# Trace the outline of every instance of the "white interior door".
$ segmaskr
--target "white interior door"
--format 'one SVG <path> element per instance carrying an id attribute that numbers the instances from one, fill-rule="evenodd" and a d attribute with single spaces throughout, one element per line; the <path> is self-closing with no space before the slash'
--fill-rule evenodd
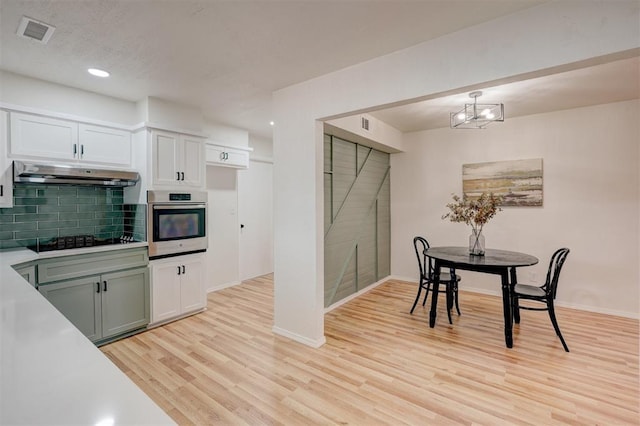
<path id="1" fill-rule="evenodd" d="M 240 279 L 239 274 L 239 227 L 237 211 L 238 207 L 238 194 L 236 170 L 231 168 L 207 166 L 208 215 L 208 245 L 206 260 L 206 266 L 207 275 L 205 281 L 205 288 L 209 291 L 238 283 Z"/>
<path id="2" fill-rule="evenodd" d="M 238 171 L 238 188 L 240 236 L 240 276 L 241 280 L 247 279 L 273 272 L 273 233 L 272 212 L 273 208 L 272 201 L 272 174 L 273 164 L 268 162 L 252 161 L 248 169 Z"/>

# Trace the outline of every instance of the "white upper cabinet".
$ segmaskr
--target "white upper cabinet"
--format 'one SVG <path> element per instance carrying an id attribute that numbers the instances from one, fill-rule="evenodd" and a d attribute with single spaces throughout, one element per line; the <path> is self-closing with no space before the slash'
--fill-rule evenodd
<path id="1" fill-rule="evenodd" d="M 79 132 L 78 136 L 79 140 L 80 151 L 79 155 L 81 160 L 96 163 L 111 165 L 131 166 L 131 133 L 128 131 L 92 125 L 83 124 L 79 124 Z"/>
<path id="2" fill-rule="evenodd" d="M 10 154 L 14 157 L 71 160 L 77 159 L 79 150 L 78 143 L 78 124 L 70 121 L 19 113 L 10 112 Z"/>
<path id="3" fill-rule="evenodd" d="M 179 135 L 172 133 L 158 131 L 153 133 L 152 138 L 152 147 L 151 151 L 152 157 L 153 181 L 154 186 L 173 186 L 177 185 L 181 177 L 177 157 L 177 153 L 179 142 Z"/>
<path id="4" fill-rule="evenodd" d="M 204 144 L 202 138 L 170 132 L 155 130 L 152 133 L 152 154 L 153 187 L 188 187 L 201 188 L 204 184 Z"/>
<path id="5" fill-rule="evenodd" d="M 49 161 L 60 160 L 67 162 L 73 162 L 121 167 L 131 167 L 131 135 L 129 131 L 94 125 L 85 124 L 67 120 L 15 112 L 10 112 L 10 128 L 9 155 L 13 158 L 40 159 Z"/>
<path id="6" fill-rule="evenodd" d="M 196 187 L 200 187 L 204 185 L 205 174 L 204 147 L 204 142 L 202 138 L 187 136 L 186 135 L 181 137 L 183 146 L 181 150 L 183 167 L 184 171 L 183 180 L 184 184 Z"/>
<path id="7" fill-rule="evenodd" d="M 11 162 L 6 158 L 7 146 L 6 148 L 7 136 L 7 113 L 4 111 L 0 111 L 0 208 L 6 208 L 13 207 L 13 179 Z"/>
<path id="8" fill-rule="evenodd" d="M 207 165 L 228 167 L 246 169 L 249 165 L 249 154 L 250 148 L 232 147 L 207 142 L 206 147 L 206 163 Z"/>

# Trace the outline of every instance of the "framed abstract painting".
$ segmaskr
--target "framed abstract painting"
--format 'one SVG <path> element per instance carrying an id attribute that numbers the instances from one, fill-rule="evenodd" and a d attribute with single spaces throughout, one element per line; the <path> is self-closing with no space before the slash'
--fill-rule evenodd
<path id="1" fill-rule="evenodd" d="M 467 164 L 462 165 L 463 192 L 464 196 L 472 199 L 478 197 L 484 192 L 492 192 L 503 197 L 502 206 L 542 206 L 543 200 L 543 169 L 542 158 L 534 159 L 514 160 Z"/>

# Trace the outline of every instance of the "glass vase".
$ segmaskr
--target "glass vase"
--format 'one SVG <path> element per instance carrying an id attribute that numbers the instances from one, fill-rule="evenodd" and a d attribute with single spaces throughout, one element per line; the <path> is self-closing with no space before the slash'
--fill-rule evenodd
<path id="1" fill-rule="evenodd" d="M 472 233 L 469 237 L 469 252 L 471 255 L 482 256 L 485 254 L 485 238 L 483 234 L 482 235 L 482 230 L 472 229 Z"/>

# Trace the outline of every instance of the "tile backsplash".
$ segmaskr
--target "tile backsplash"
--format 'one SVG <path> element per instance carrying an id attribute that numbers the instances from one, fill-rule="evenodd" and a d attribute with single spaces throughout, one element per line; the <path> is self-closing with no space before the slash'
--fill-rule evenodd
<path id="1" fill-rule="evenodd" d="M 125 205 L 123 201 L 123 188 L 116 188 L 92 186 L 83 186 L 31 184 L 15 184 L 13 193 L 14 199 L 14 208 L 0 209 L 0 248 L 13 248 L 43 244 L 54 238 L 66 236 L 85 235 L 93 235 L 99 238 L 118 238 L 123 235 L 132 235 L 137 240 L 146 241 L 145 228 L 146 205 Z"/>
<path id="2" fill-rule="evenodd" d="M 142 204 L 123 204 L 123 215 L 124 235 L 131 236 L 133 237 L 135 241 L 146 241 L 146 205 Z"/>

